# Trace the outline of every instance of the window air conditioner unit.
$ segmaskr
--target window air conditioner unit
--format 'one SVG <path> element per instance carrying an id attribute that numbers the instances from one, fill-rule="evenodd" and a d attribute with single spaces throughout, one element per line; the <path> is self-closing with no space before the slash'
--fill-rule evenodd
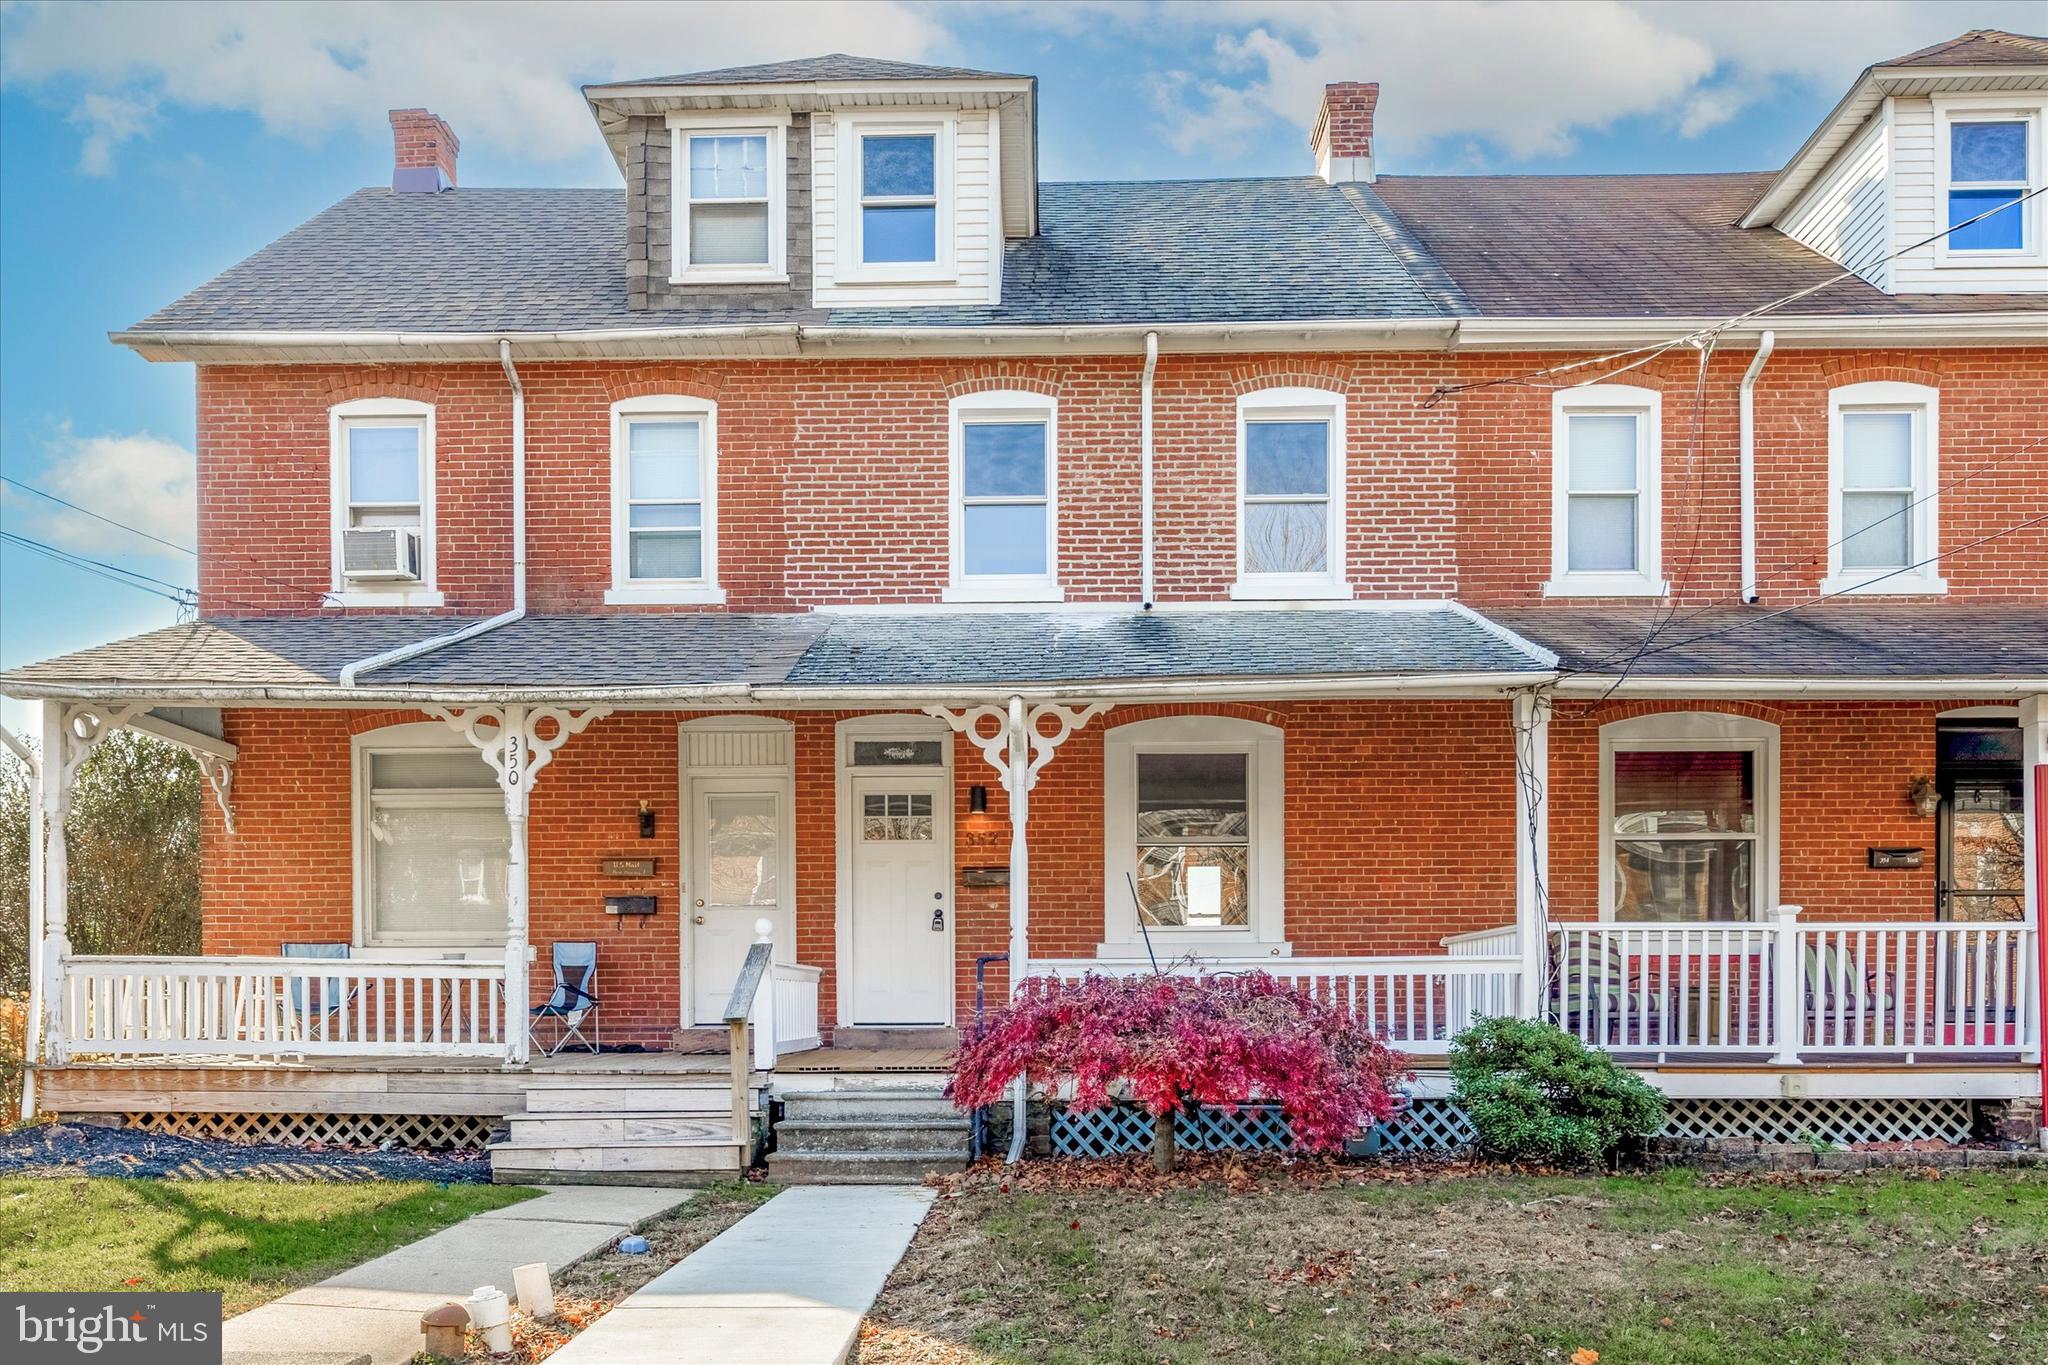
<path id="1" fill-rule="evenodd" d="M 343 533 L 343 576 L 349 580 L 416 581 L 420 578 L 420 532 L 414 528 L 388 527 L 372 529 L 348 530 Z"/>

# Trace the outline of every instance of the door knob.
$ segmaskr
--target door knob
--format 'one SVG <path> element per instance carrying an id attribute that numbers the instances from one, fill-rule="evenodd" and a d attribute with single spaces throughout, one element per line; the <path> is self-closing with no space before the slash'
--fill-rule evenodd
<path id="1" fill-rule="evenodd" d="M 706 917 L 700 914 L 693 917 L 694 924 L 703 925 L 706 921 Z"/>

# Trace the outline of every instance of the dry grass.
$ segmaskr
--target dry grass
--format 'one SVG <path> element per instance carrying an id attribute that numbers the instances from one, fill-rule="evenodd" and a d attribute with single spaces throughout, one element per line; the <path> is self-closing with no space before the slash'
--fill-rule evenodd
<path id="1" fill-rule="evenodd" d="M 879 1301 L 861 1346 L 862 1365 L 949 1365 L 1002 1361 L 1567 1362 L 1579 1351 L 1631 1365 L 1908 1360 L 1956 1365 L 2048 1359 L 2048 1174 L 2007 1172 L 1711 1179 L 1686 1173 L 1612 1179 L 1426 1170 L 1422 1179 L 1396 1169 L 1217 1162 L 1197 1176 L 1154 1182 L 1132 1167 L 1046 1168 L 1011 1178 L 974 1172 L 945 1192 Z"/>

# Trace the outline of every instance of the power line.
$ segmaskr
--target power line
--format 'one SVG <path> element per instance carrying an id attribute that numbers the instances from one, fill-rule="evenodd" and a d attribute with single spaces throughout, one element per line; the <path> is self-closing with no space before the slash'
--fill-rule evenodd
<path id="1" fill-rule="evenodd" d="M 192 590 L 185 585 L 171 582 L 106 561 L 97 559 L 12 532 L 0 531 L 0 535 L 9 541 L 38 549 L 53 555 L 65 557 L 110 572 L 123 575 L 176 592 L 187 593 Z"/>
<path id="2" fill-rule="evenodd" d="M 9 476 L 0 475 L 0 483 L 5 483 L 111 526 L 196 558 L 197 551 L 79 505 Z"/>
<path id="3" fill-rule="evenodd" d="M 196 594 L 190 589 L 186 589 L 80 556 L 75 556 L 56 547 L 10 532 L 0 531 L 0 542 L 17 546 L 55 562 L 101 578 L 109 582 L 128 587 L 171 601 L 183 611 L 196 605 Z"/>

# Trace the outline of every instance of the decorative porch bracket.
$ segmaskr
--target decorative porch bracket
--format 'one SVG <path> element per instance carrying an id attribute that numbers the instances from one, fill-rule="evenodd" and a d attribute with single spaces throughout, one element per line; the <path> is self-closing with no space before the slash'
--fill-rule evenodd
<path id="1" fill-rule="evenodd" d="M 49 700 L 42 702 L 41 739 L 43 757 L 41 791 L 46 839 L 43 862 L 42 931 L 41 954 L 42 1055 L 49 1064 L 63 1064 L 69 1052 L 63 1026 L 64 969 L 73 949 L 68 934 L 68 850 L 66 823 L 72 807 L 76 776 L 96 745 L 147 708 L 145 703 L 114 705 L 95 703 L 70 704 Z"/>
<path id="2" fill-rule="evenodd" d="M 234 766 L 238 758 L 238 747 L 229 742 L 169 721 L 144 711 L 127 720 L 127 728 L 164 740 L 183 748 L 192 755 L 213 792 L 227 832 L 234 835 L 236 828 L 231 800 Z"/>
<path id="3" fill-rule="evenodd" d="M 1029 793 L 1057 748 L 1096 716 L 1111 709 L 1106 702 L 1075 707 L 1051 701 L 1028 706 L 1021 696 L 1012 696 L 1006 708 L 988 704 L 956 710 L 934 704 L 924 709 L 973 741 L 996 772 L 1009 800 L 1011 839 L 1009 878 L 1009 970 L 1011 994 L 1016 992 L 1028 968 L 1029 870 L 1027 831 Z M 1013 1129 L 1008 1161 L 1020 1160 L 1026 1125 L 1026 1091 L 1021 1078 L 1013 1090 Z M 1043 723 L 1052 721 L 1050 734 Z"/>
<path id="4" fill-rule="evenodd" d="M 529 1058 L 528 1009 L 528 967 L 533 956 L 528 933 L 528 797 L 537 775 L 567 740 L 610 712 L 610 708 L 593 706 L 578 710 L 564 707 L 511 705 L 450 708 L 429 704 L 420 709 L 450 726 L 480 752 L 497 776 L 504 800 L 509 832 L 507 871 L 507 936 L 505 949 L 506 1067 L 524 1065 Z"/>

